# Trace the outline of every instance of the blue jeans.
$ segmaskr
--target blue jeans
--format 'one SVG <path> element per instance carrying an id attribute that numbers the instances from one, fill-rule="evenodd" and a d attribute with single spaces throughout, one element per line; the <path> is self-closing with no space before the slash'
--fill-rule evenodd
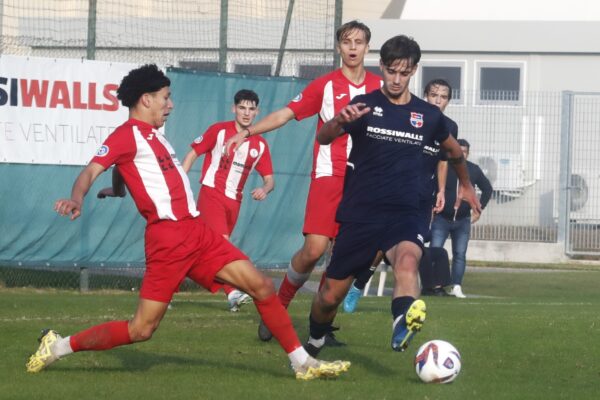
<path id="1" fill-rule="evenodd" d="M 452 283 L 461 285 L 465 271 L 466 265 L 466 255 L 468 244 L 470 237 L 470 217 L 461 218 L 455 221 L 449 220 L 437 214 L 433 220 L 431 231 L 432 236 L 430 246 L 433 247 L 443 247 L 446 240 L 450 235 L 452 243 Z"/>

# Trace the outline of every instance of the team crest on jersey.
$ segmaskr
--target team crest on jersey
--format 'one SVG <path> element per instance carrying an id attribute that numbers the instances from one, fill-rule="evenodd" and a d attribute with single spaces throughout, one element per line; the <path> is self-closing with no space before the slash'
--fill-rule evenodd
<path id="1" fill-rule="evenodd" d="M 300 93 L 291 101 L 294 102 L 298 102 L 302 100 L 302 93 Z"/>
<path id="2" fill-rule="evenodd" d="M 200 136 L 196 138 L 196 140 L 195 138 L 193 142 L 196 144 L 198 144 L 202 142 L 203 138 L 203 136 Z"/>
<path id="3" fill-rule="evenodd" d="M 106 156 L 109 152 L 109 147 L 106 145 L 102 145 L 98 150 L 96 154 L 97 157 L 102 157 Z"/>
<path id="4" fill-rule="evenodd" d="M 383 115 L 383 109 L 381 107 L 377 106 L 373 108 L 373 115 L 376 116 L 382 117 Z"/>
<path id="5" fill-rule="evenodd" d="M 411 112 L 410 121 L 411 125 L 415 127 L 416 128 L 421 128 L 423 125 L 423 114 L 414 112 Z"/>
<path id="6" fill-rule="evenodd" d="M 258 156 L 258 150 L 253 148 L 254 149 L 250 149 L 249 153 L 250 157 L 255 158 Z"/>

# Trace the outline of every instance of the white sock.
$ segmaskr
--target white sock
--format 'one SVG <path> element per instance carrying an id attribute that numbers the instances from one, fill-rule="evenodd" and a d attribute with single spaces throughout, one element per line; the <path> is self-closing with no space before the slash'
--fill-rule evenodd
<path id="1" fill-rule="evenodd" d="M 311 344 L 316 347 L 319 348 L 323 347 L 325 343 L 325 336 L 321 337 L 323 338 L 316 339 L 311 336 L 310 336 L 308 340 L 308 343 Z"/>
<path id="2" fill-rule="evenodd" d="M 235 289 L 236 290 L 231 291 L 227 296 L 230 301 L 240 296 L 241 292 L 239 290 Z"/>
<path id="3" fill-rule="evenodd" d="M 297 287 L 299 287 L 303 286 L 306 281 L 310 278 L 310 272 L 306 273 L 300 273 L 295 271 L 290 263 L 288 267 L 288 269 L 286 273 L 287 277 L 288 280 Z"/>
<path id="4" fill-rule="evenodd" d="M 309 355 L 306 351 L 302 346 L 301 346 L 289 353 L 288 354 L 290 361 L 293 366 L 301 366 L 305 364 L 309 357 Z"/>
<path id="5" fill-rule="evenodd" d="M 73 353 L 73 351 L 70 344 L 70 336 L 59 339 L 59 340 L 56 341 L 53 347 L 53 351 L 56 356 L 60 358 L 61 358 L 72 353 Z"/>

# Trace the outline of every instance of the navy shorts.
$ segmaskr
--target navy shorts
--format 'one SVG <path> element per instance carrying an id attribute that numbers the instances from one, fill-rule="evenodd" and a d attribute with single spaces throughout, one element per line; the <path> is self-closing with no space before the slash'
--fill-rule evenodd
<path id="1" fill-rule="evenodd" d="M 331 260 L 326 270 L 326 274 L 328 278 L 340 280 L 351 276 L 355 276 L 360 272 L 370 267 L 378 250 L 385 252 L 400 242 L 407 241 L 414 243 L 423 249 L 422 220 L 417 214 L 400 218 L 394 222 L 374 223 L 342 222 L 333 246 Z"/>

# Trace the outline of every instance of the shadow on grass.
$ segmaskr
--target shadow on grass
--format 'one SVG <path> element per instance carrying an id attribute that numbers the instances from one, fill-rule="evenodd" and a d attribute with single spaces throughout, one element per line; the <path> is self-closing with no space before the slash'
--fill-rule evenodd
<path id="1" fill-rule="evenodd" d="M 146 372 L 155 367 L 163 367 L 168 364 L 175 365 L 186 368 L 191 367 L 196 367 L 225 369 L 242 372 L 246 374 L 253 373 L 259 375 L 263 374 L 274 375 L 273 369 L 262 368 L 258 365 L 254 364 L 250 364 L 251 360 L 249 357 L 248 363 L 235 363 L 224 360 L 215 361 L 213 360 L 173 355 L 163 355 L 154 353 L 150 353 L 127 348 L 120 348 L 107 353 L 119 360 L 122 366 L 104 366 L 100 365 L 96 366 L 68 365 L 60 362 L 50 368 L 47 372 L 55 371 L 60 372 L 70 371 L 84 372 L 89 371 L 95 374 L 121 372 Z M 275 376 L 282 377 L 289 377 L 292 372 L 284 369 L 279 373 L 275 373 Z M 69 357 L 86 357 L 82 354 L 80 355 L 73 355 Z"/>

